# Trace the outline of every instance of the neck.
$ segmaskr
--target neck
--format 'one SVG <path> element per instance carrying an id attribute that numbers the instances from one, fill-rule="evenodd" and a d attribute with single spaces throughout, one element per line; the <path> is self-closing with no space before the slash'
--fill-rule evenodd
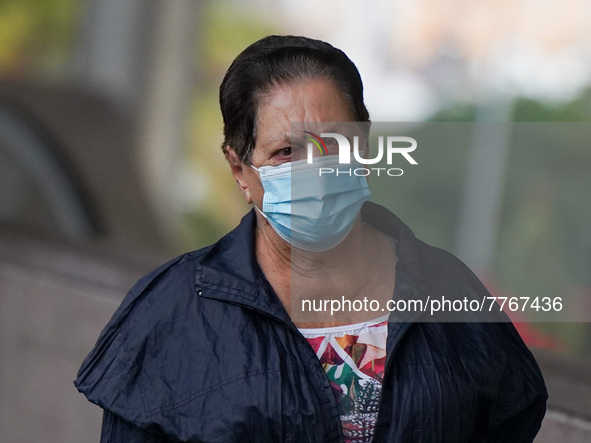
<path id="1" fill-rule="evenodd" d="M 256 248 L 257 260 L 263 272 L 290 316 L 292 316 L 292 303 L 299 307 L 302 299 L 312 299 L 323 300 L 337 295 L 355 299 L 371 290 L 381 280 L 391 282 L 386 286 L 380 282 L 379 290 L 389 291 L 389 286 L 393 289 L 394 253 L 382 234 L 370 227 L 362 224 L 359 217 L 349 235 L 339 246 L 325 252 L 317 253 L 304 251 L 291 246 L 277 235 L 266 219 L 257 214 Z M 353 321 L 344 321 L 351 323 L 359 320 L 359 313 Z"/>
<path id="2" fill-rule="evenodd" d="M 265 276 L 284 305 L 290 300 L 291 277 L 291 249 L 289 244 L 282 240 L 274 230 L 266 219 L 257 211 L 256 213 L 257 219 L 255 235 L 255 248 L 257 261 Z"/>

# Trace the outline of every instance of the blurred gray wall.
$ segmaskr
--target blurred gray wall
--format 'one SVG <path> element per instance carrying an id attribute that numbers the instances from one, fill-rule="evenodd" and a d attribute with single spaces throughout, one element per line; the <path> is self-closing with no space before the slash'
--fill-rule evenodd
<path id="1" fill-rule="evenodd" d="M 78 369 L 84 358 L 93 346 L 100 332 L 132 284 L 142 275 L 166 258 L 160 257 L 135 256 L 88 245 L 84 247 L 30 235 L 21 231 L 2 228 L 0 232 L 0 426 L 2 442 L 32 442 L 65 443 L 97 442 L 100 434 L 101 411 L 78 393 L 73 384 Z"/>

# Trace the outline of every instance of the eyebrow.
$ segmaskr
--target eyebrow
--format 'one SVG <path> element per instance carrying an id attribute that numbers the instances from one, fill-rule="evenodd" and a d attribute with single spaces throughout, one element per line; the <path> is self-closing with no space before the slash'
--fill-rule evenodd
<path id="1" fill-rule="evenodd" d="M 281 144 L 286 143 L 291 143 L 291 134 L 289 133 L 277 133 L 266 140 L 261 146 L 264 147 L 281 143 Z"/>

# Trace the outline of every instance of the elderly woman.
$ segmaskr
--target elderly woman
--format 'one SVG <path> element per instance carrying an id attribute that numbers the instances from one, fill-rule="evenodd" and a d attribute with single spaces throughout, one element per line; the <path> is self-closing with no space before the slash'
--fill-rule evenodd
<path id="1" fill-rule="evenodd" d="M 309 159 L 292 134 L 292 123 L 299 122 L 306 133 L 316 135 L 332 125 L 369 122 L 359 72 L 343 52 L 326 43 L 302 37 L 272 35 L 251 45 L 236 58 L 220 86 L 220 101 L 224 122 L 224 151 L 232 173 L 247 202 L 254 206 L 237 228 L 211 246 L 177 257 L 136 282 L 80 369 L 75 386 L 104 410 L 102 442 L 532 442 L 544 415 L 547 395 L 539 369 L 510 322 L 426 322 L 416 313 L 393 312 L 389 317 L 370 311 L 353 316 L 309 318 L 297 311 L 301 300 L 336 298 L 343 300 L 423 300 L 432 296 L 479 299 L 488 294 L 471 272 L 456 257 L 418 241 L 408 227 L 386 209 L 366 201 L 369 195 L 366 178 L 353 175 L 319 176 L 318 164 L 339 168 L 335 151 L 325 147 L 324 157 Z"/>

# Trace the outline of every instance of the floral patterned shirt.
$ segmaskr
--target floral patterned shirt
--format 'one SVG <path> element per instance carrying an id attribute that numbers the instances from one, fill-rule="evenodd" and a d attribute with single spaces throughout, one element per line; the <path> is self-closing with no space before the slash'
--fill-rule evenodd
<path id="1" fill-rule="evenodd" d="M 388 315 L 374 321 L 342 326 L 313 329 L 299 329 L 316 353 L 327 375 L 338 405 L 346 443 L 366 443 L 371 441 L 374 433 L 378 411 L 386 357 L 387 321 Z"/>

